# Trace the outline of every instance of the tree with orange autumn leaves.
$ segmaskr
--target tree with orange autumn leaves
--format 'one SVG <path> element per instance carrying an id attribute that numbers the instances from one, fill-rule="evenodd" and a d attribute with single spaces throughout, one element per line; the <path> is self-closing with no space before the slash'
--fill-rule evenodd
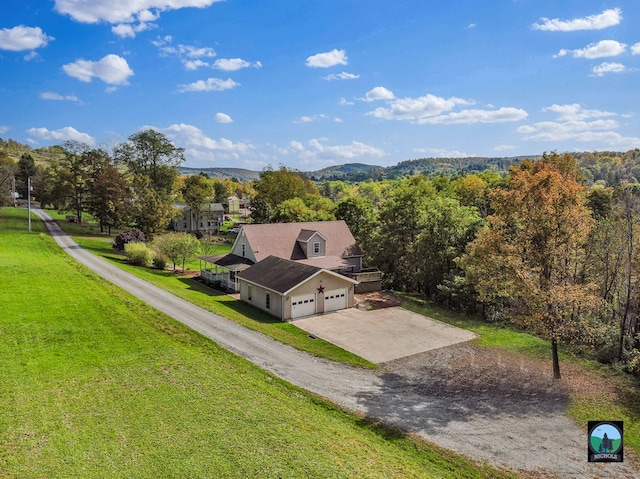
<path id="1" fill-rule="evenodd" d="M 487 218 L 487 226 L 481 230 L 460 261 L 468 282 L 473 285 L 481 302 L 506 306 L 514 322 L 538 333 L 551 342 L 554 378 L 561 378 L 558 354 L 558 344 L 590 344 L 595 340 L 598 329 L 594 319 L 599 300 L 595 286 L 584 282 L 583 265 L 584 245 L 594 221 L 585 203 L 586 189 L 577 181 L 577 169 L 575 159 L 569 155 L 562 156 L 552 153 L 535 162 L 526 161 L 511 170 L 508 185 L 493 192 L 491 196 L 491 205 L 495 213 Z"/>

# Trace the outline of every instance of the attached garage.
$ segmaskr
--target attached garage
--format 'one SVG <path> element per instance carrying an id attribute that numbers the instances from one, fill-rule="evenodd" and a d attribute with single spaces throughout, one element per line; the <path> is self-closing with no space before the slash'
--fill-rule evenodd
<path id="1" fill-rule="evenodd" d="M 348 308 L 347 307 L 348 292 L 347 288 L 340 288 L 338 289 L 328 290 L 324 292 L 324 312 L 328 312 L 335 311 Z"/>
<path id="2" fill-rule="evenodd" d="M 348 308 L 354 305 L 354 292 L 357 281 L 332 271 L 274 256 L 270 256 L 237 274 L 240 288 L 240 299 L 285 321 Z"/>
<path id="3" fill-rule="evenodd" d="M 291 299 L 291 319 L 294 319 L 302 317 L 316 314 L 316 301 L 315 294 L 308 294 L 310 295 L 292 296 Z"/>

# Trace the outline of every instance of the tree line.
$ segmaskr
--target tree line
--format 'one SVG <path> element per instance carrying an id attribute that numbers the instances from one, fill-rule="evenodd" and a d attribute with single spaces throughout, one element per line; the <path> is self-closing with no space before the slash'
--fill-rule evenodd
<path id="1" fill-rule="evenodd" d="M 313 182 L 306 174 L 282 166 L 265 168 L 254 182 L 209 179 L 205 174 L 180 176 L 176 167 L 184 161 L 184 150 L 177 148 L 159 132 L 148 130 L 134 134 L 110 153 L 72 142 L 53 149 L 45 165 L 36 165 L 28 153 L 16 163 L 0 156 L 0 172 L 10 170 L 24 195 L 24 177 L 33 177 L 34 196 L 45 205 L 74 213 L 80 222 L 83 212 L 90 212 L 107 232 L 112 228 L 137 227 L 148 239 L 167 229 L 177 199 L 190 206 L 197 216 L 200 206 L 210 201 L 223 202 L 231 193 L 249 200 L 253 222 L 285 222 L 345 220 L 364 252 L 366 264 L 383 270 L 385 287 L 423 295 L 450 308 L 479 315 L 488 321 L 509 321 L 541 335 L 550 342 L 556 378 L 560 376 L 558 345 L 594 350 L 600 361 L 623 364 L 628 370 L 640 375 L 640 182 L 640 152 L 561 155 L 553 153 L 512 164 L 505 173 L 490 170 L 439 175 L 414 174 L 395 180 L 350 182 L 340 181 Z"/>
<path id="2" fill-rule="evenodd" d="M 557 346 L 562 344 L 595 352 L 600 361 L 623 364 L 630 371 L 640 375 L 640 323 L 637 318 L 640 305 L 640 184 L 632 178 L 609 174 L 613 185 L 593 173 L 628 168 L 622 161 L 605 158 L 581 168 L 574 156 L 553 153 L 512 165 L 505 176 L 489 170 L 478 173 L 431 177 L 416 175 L 397 180 L 355 183 L 332 181 L 316 184 L 300 173 L 285 168 L 264 170 L 254 186 L 256 193 L 252 203 L 253 219 L 262 222 L 344 219 L 364 251 L 366 264 L 382 269 L 386 288 L 422 294 L 448 307 L 483 316 L 488 321 L 510 321 L 544 337 L 550 342 L 555 377 L 561 377 Z"/>

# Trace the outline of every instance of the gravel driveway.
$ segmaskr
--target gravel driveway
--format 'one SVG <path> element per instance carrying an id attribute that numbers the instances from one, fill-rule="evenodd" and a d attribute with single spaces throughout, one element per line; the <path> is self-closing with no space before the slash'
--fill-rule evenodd
<path id="1" fill-rule="evenodd" d="M 424 353 L 384 364 L 379 371 L 362 370 L 314 357 L 199 308 L 124 271 L 81 248 L 54 223 L 46 221 L 52 236 L 67 253 L 101 276 L 166 314 L 183 323 L 260 367 L 296 385 L 359 413 L 418 435 L 441 446 L 478 460 L 517 471 L 527 477 L 592 478 L 640 478 L 640 474 L 625 454 L 625 463 L 589 464 L 586 459 L 586 432 L 578 428 L 565 413 L 568 396 L 562 385 L 549 380 L 550 371 L 539 371 L 511 357 L 495 358 L 486 350 L 467 345 L 454 346 Z M 35 209 L 43 220 L 50 220 L 43 211 Z"/>

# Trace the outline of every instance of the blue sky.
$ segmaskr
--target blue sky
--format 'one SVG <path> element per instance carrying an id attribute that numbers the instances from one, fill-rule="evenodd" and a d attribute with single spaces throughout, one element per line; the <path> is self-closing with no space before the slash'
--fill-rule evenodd
<path id="1" fill-rule="evenodd" d="M 306 171 L 351 162 L 385 165 L 419 157 L 536 155 L 546 151 L 624 151 L 640 146 L 640 3 L 636 0 L 403 0 L 395 2 L 376 0 L 24 0 L 0 4 L 0 136 L 38 147 L 74 140 L 109 149 L 141 129 L 152 127 L 164 133 L 177 146 L 185 148 L 186 167 L 238 167 L 255 169 L 282 164 Z"/>

